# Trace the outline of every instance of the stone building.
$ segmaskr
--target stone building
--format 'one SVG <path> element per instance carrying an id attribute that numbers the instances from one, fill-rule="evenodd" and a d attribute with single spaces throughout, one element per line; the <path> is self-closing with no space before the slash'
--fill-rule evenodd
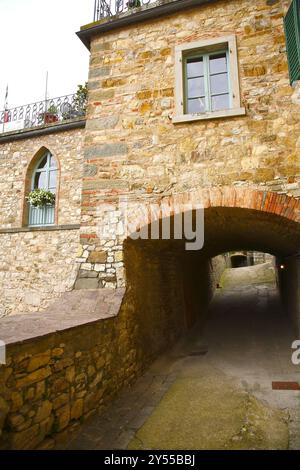
<path id="1" fill-rule="evenodd" d="M 215 257 L 229 251 L 257 251 L 270 253 L 287 266 L 281 274 L 282 293 L 295 326 L 300 330 L 300 228 L 300 50 L 293 47 L 300 29 L 299 0 L 160 0 L 112 16 L 96 17 L 94 22 L 81 28 L 77 35 L 91 52 L 88 86 L 88 102 L 86 114 L 0 134 L 1 205 L 0 210 L 0 278 L 2 330 L 2 338 L 9 346 L 9 370 L 2 384 L 3 408 L 10 421 L 2 433 L 14 448 L 36 446 L 49 436 L 59 436 L 111 398 L 116 391 L 140 372 L 150 360 L 177 337 L 182 328 L 193 324 L 200 311 L 204 316 L 221 268 Z M 172 220 L 188 206 L 192 212 L 200 205 L 205 209 L 205 242 L 202 250 L 186 251 L 183 239 L 133 239 L 121 230 L 124 204 L 135 231 L 161 220 Z M 55 207 L 50 215 L 31 216 L 26 197 L 39 178 L 48 179 L 47 188 L 56 191 Z M 89 364 L 92 372 L 78 389 L 74 382 Z M 57 334 L 51 316 L 59 322 L 59 313 L 66 316 Z M 35 410 L 32 418 L 25 406 L 29 400 Z M 17 338 L 8 333 L 19 326 L 22 331 Z M 95 314 L 103 307 L 105 322 Z"/>

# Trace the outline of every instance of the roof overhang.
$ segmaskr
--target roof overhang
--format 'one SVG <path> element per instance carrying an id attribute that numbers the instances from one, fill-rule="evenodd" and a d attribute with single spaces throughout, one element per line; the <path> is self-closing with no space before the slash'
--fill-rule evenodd
<path id="1" fill-rule="evenodd" d="M 218 0 L 162 0 L 140 8 L 134 13 L 128 11 L 124 13 L 110 17 L 105 18 L 99 21 L 83 26 L 80 31 L 76 33 L 85 46 L 90 50 L 90 46 L 92 37 L 112 30 L 137 23 L 148 20 L 154 19 L 186 9 L 210 3 L 216 2 Z"/>

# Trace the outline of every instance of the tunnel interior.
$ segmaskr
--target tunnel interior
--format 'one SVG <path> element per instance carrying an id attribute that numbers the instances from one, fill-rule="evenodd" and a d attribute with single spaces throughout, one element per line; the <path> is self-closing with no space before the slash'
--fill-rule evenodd
<path id="1" fill-rule="evenodd" d="M 172 238 L 172 230 L 170 239 L 132 239 L 128 237 L 124 244 L 124 258 L 128 291 L 130 291 L 137 314 L 143 317 L 139 325 L 139 334 L 143 346 L 152 350 L 154 354 L 164 349 L 196 324 L 204 328 L 209 316 L 211 302 L 216 292 L 220 277 L 225 268 L 220 261 L 220 255 L 230 252 L 239 252 L 256 251 L 273 255 L 276 260 L 274 268 L 276 286 L 287 317 L 295 330 L 300 331 L 300 277 L 299 270 L 300 224 L 278 215 L 260 211 L 241 208 L 216 207 L 205 209 L 204 220 L 204 247 L 200 250 L 186 250 L 186 240 Z M 170 226 L 174 226 L 174 218 L 170 217 Z M 150 238 L 150 223 L 148 233 Z M 279 268 L 284 264 L 284 269 Z"/>

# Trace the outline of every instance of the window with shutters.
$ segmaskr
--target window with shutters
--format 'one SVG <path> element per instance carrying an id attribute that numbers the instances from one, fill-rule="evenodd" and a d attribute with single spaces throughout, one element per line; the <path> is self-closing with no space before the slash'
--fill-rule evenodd
<path id="1" fill-rule="evenodd" d="M 300 80 L 300 0 L 293 0 L 285 17 L 284 22 L 286 42 L 288 61 L 290 80 L 291 86 L 298 80 Z"/>
<path id="2" fill-rule="evenodd" d="M 245 109 L 241 107 L 238 74 L 237 52 L 235 36 L 229 36 L 220 38 L 184 44 L 177 46 L 175 52 L 176 67 L 175 72 L 176 81 L 175 86 L 175 115 L 172 122 L 181 122 L 241 115 L 245 115 Z"/>

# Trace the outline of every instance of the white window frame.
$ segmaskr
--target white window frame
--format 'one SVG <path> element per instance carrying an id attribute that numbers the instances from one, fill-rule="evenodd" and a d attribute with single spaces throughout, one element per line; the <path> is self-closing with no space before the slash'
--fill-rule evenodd
<path id="1" fill-rule="evenodd" d="M 245 108 L 241 106 L 237 52 L 236 37 L 233 35 L 221 37 L 182 44 L 175 47 L 175 114 L 172 119 L 173 123 L 177 123 L 226 117 L 246 115 Z M 186 57 L 197 55 L 201 56 L 218 52 L 224 52 L 224 50 L 228 51 L 228 67 L 229 95 L 230 107 L 224 110 L 212 111 L 208 111 L 201 113 L 195 113 L 191 114 L 185 113 L 185 102 L 186 98 L 185 93 L 185 75 L 184 70 Z"/>
<path id="2" fill-rule="evenodd" d="M 35 186 L 35 178 L 37 174 L 44 173 L 46 174 L 46 186 L 43 188 L 48 191 L 54 190 L 52 192 L 56 193 L 57 183 L 57 172 L 58 170 L 56 161 L 51 153 L 52 152 L 46 151 L 43 155 L 38 161 L 36 165 L 32 175 L 31 188 L 32 191 L 36 189 Z M 51 172 L 55 172 L 56 174 L 56 180 L 55 187 L 50 188 L 50 176 Z M 42 168 L 38 168 L 41 163 L 47 156 L 47 159 L 46 166 Z M 53 158 L 55 162 L 55 167 L 50 167 L 50 162 L 51 158 Z"/>

